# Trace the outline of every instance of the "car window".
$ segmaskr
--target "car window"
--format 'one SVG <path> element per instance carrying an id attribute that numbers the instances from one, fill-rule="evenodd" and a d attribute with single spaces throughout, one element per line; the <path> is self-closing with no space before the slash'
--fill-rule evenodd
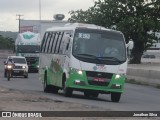
<path id="1" fill-rule="evenodd" d="M 26 64 L 26 60 L 23 58 L 13 58 L 14 63 L 25 64 Z"/>

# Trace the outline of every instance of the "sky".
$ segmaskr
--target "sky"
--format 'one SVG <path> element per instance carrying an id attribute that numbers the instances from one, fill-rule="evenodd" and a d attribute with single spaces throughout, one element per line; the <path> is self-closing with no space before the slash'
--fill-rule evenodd
<path id="1" fill-rule="evenodd" d="M 39 20 L 39 1 L 41 1 L 41 20 L 53 20 L 53 16 L 56 14 L 64 14 L 65 16 L 65 20 L 66 20 L 71 16 L 67 13 L 72 10 L 76 10 L 81 9 L 86 10 L 90 7 L 93 6 L 94 2 L 93 1 L 95 0 L 0 0 L 0 31 L 18 31 L 18 16 L 15 16 L 19 14 L 24 16 L 21 16 L 21 19 L 28 20 Z"/>

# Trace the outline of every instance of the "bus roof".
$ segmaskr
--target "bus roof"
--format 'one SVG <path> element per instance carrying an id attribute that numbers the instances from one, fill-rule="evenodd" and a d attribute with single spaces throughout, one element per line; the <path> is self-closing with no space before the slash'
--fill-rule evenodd
<path id="1" fill-rule="evenodd" d="M 49 28 L 45 31 L 52 31 L 61 30 L 59 31 L 63 30 L 61 31 L 66 30 L 74 30 L 78 28 L 89 29 L 105 30 L 110 31 L 121 32 L 119 31 L 114 30 L 110 29 L 107 29 L 104 27 L 92 24 L 77 23 L 68 23 L 63 26 L 61 27 L 55 27 L 55 26 L 51 28 Z"/>

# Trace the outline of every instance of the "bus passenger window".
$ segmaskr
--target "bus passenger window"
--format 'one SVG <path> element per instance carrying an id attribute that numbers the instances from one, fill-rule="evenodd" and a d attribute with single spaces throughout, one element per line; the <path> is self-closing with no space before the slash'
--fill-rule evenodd
<path id="1" fill-rule="evenodd" d="M 41 46 L 41 52 L 44 52 L 45 50 L 45 46 L 47 41 L 48 33 L 45 33 Z"/>

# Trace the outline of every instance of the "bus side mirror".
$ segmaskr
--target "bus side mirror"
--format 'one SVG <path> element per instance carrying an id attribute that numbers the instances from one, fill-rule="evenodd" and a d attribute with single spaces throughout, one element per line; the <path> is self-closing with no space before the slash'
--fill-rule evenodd
<path id="1" fill-rule="evenodd" d="M 132 50 L 134 46 L 134 42 L 133 41 L 129 41 L 127 45 L 125 46 L 130 50 Z"/>

